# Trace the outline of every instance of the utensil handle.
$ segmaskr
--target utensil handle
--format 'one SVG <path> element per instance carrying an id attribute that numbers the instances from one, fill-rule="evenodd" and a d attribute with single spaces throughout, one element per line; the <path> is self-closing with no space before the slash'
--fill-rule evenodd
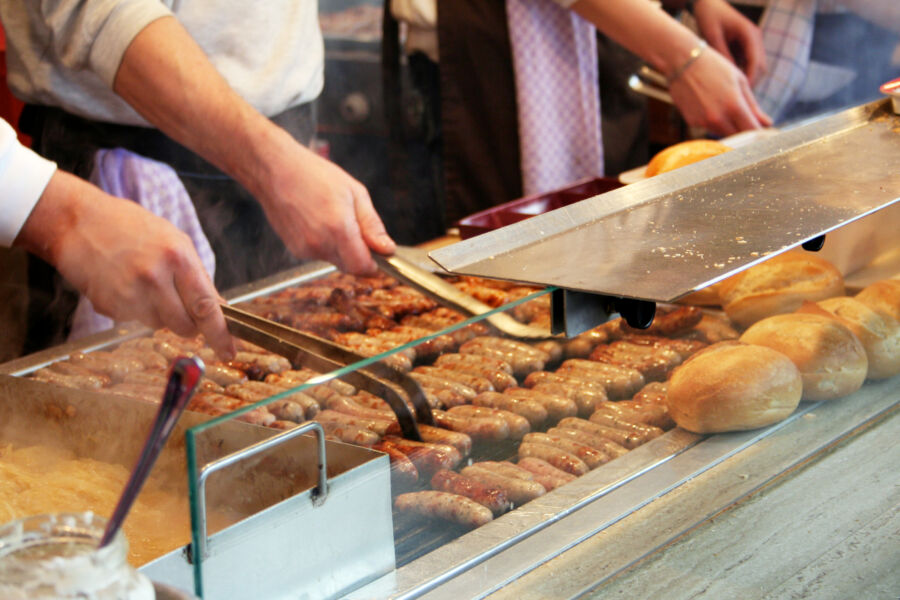
<path id="1" fill-rule="evenodd" d="M 110 519 L 99 544 L 101 548 L 110 543 L 121 526 L 147 478 L 155 462 L 191 396 L 204 371 L 203 362 L 197 357 L 180 357 L 173 363 L 165 391 L 158 411 L 141 453 Z"/>

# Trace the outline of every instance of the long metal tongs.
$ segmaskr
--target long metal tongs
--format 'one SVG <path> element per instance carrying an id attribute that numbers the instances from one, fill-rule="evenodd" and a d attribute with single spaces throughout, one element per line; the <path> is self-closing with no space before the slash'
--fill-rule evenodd
<path id="1" fill-rule="evenodd" d="M 304 366 L 324 374 L 321 382 L 326 382 L 333 371 L 366 359 L 326 339 L 285 326 L 232 306 L 222 304 L 222 308 L 230 332 L 237 337 L 250 342 L 286 358 L 296 366 Z M 396 416 L 403 436 L 418 441 L 422 441 L 416 422 L 435 425 L 431 409 L 419 384 L 407 375 L 380 362 L 374 362 L 364 367 L 340 376 L 342 380 L 382 398 L 389 404 Z M 404 397 L 399 393 L 397 388 L 403 391 L 414 408 L 415 418 L 410 410 Z"/>
<path id="2" fill-rule="evenodd" d="M 674 101 L 668 89 L 668 83 L 663 75 L 646 65 L 641 67 L 637 73 L 632 74 L 629 78 L 628 83 L 630 88 L 635 91 L 668 104 L 674 104 Z"/>
<path id="3" fill-rule="evenodd" d="M 463 292 L 442 278 L 397 255 L 386 257 L 373 254 L 375 260 L 381 270 L 411 286 L 441 304 L 471 315 L 480 315 L 494 310 L 494 308 Z M 514 337 L 532 339 L 545 339 L 551 337 L 550 330 L 518 322 L 507 313 L 499 312 L 485 318 L 491 325 L 501 332 Z"/>

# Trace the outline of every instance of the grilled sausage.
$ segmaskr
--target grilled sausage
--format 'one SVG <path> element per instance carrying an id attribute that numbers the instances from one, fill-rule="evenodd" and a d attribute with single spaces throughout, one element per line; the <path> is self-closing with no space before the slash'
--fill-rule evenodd
<path id="1" fill-rule="evenodd" d="M 509 437 L 516 440 L 520 439 L 531 430 L 530 424 L 526 418 L 520 415 L 510 411 L 488 407 L 468 405 L 464 405 L 451 408 L 447 412 L 452 414 L 470 418 L 485 418 L 494 417 L 499 418 L 505 421 L 508 427 L 509 433 Z"/>
<path id="2" fill-rule="evenodd" d="M 589 469 L 593 469 L 606 463 L 612 458 L 604 452 L 588 445 L 582 444 L 564 436 L 552 435 L 548 433 L 530 433 L 523 438 L 523 442 L 528 443 L 543 444 L 557 447 L 579 458 L 586 464 Z"/>
<path id="3" fill-rule="evenodd" d="M 461 461 L 461 453 L 454 447 L 448 445 L 414 441 L 395 436 L 384 436 L 381 443 L 388 447 L 392 447 L 407 455 L 413 462 L 421 475 L 429 477 L 436 472 L 442 469 L 454 469 Z"/>
<path id="4" fill-rule="evenodd" d="M 597 449 L 607 454 L 612 459 L 616 458 L 628 452 L 627 448 L 609 439 L 598 434 L 578 429 L 563 427 L 561 422 L 560 427 L 551 428 L 547 430 L 548 434 L 564 438 L 572 439 L 574 441 Z"/>
<path id="5" fill-rule="evenodd" d="M 314 420 L 321 423 L 330 422 L 346 425 L 352 425 L 366 429 L 374 432 L 381 436 L 385 435 L 389 432 L 399 432 L 399 426 L 395 420 L 388 420 L 380 418 L 368 418 L 350 415 L 342 412 L 326 409 L 317 414 Z"/>
<path id="6" fill-rule="evenodd" d="M 212 363 L 214 364 L 207 364 L 204 372 L 204 376 L 213 381 L 224 388 L 230 385 L 243 383 L 249 380 L 247 374 L 239 370 L 224 365 Z"/>
<path id="7" fill-rule="evenodd" d="M 488 461 L 480 461 L 472 463 L 472 466 L 489 470 L 504 476 L 527 481 L 535 481 L 533 473 L 509 461 Z"/>
<path id="8" fill-rule="evenodd" d="M 409 457 L 398 449 L 391 445 L 378 442 L 372 448 L 388 455 L 390 462 L 392 484 L 394 488 L 403 489 L 408 488 L 414 485 L 418 482 L 419 474 L 415 465 Z"/>
<path id="9" fill-rule="evenodd" d="M 432 413 L 436 424 L 441 427 L 469 435 L 475 441 L 497 441 L 509 438 L 510 431 L 506 421 L 497 417 L 467 417 L 440 410 L 433 410 Z"/>
<path id="10" fill-rule="evenodd" d="M 578 378 L 602 384 L 610 400 L 616 399 L 629 398 L 644 385 L 645 381 L 641 372 L 631 368 L 591 360 L 577 359 L 568 359 L 557 369 L 557 373 L 564 374 L 570 374 Z"/>
<path id="11" fill-rule="evenodd" d="M 534 474 L 535 479 L 549 491 L 550 491 L 575 479 L 576 476 L 560 469 L 541 459 L 533 457 L 526 457 L 519 460 L 517 464 L 520 467 L 529 471 Z"/>
<path id="12" fill-rule="evenodd" d="M 329 435 L 343 442 L 360 446 L 370 447 L 377 443 L 381 438 L 378 434 L 370 430 L 353 425 L 344 424 L 328 421 L 321 421 L 320 424 L 327 435 Z"/>
<path id="13" fill-rule="evenodd" d="M 671 370 L 682 362 L 681 355 L 674 351 L 664 347 L 638 344 L 627 340 L 620 340 L 609 344 L 599 346 L 593 350 L 589 358 L 594 361 L 611 364 L 634 369 L 640 372 L 646 380 L 663 380 Z"/>
<path id="14" fill-rule="evenodd" d="M 496 392 L 486 392 L 477 396 L 471 403 L 476 406 L 482 406 L 510 411 L 526 418 L 532 428 L 538 428 L 548 419 L 548 411 L 540 402 L 522 397 L 516 397 Z"/>
<path id="15" fill-rule="evenodd" d="M 592 389 L 571 384 L 562 383 L 544 382 L 536 385 L 531 389 L 549 394 L 567 398 L 575 402 L 578 409 L 578 414 L 584 416 L 588 416 L 595 410 L 598 405 L 607 400 L 605 391 L 598 389 Z"/>
<path id="16" fill-rule="evenodd" d="M 476 528 L 491 521 L 493 517 L 490 509 L 466 497 L 446 492 L 427 490 L 400 494 L 395 499 L 395 507 L 401 512 L 412 512 L 430 518 L 437 518 L 449 521 L 471 528 Z"/>
<path id="17" fill-rule="evenodd" d="M 270 411 L 280 419 L 301 422 L 314 417 L 320 410 L 320 406 L 315 399 L 301 392 L 296 392 L 280 400 L 267 405 Z M 259 381 L 250 381 L 245 383 L 228 386 L 225 391 L 229 394 L 251 403 L 263 401 L 285 391 L 281 387 Z M 284 401 L 291 403 L 294 407 L 284 403 Z M 278 402 L 278 407 L 274 406 Z"/>
<path id="18" fill-rule="evenodd" d="M 452 446 L 458 450 L 463 458 L 470 454 L 472 447 L 472 438 L 468 435 L 463 433 L 419 423 L 418 428 L 422 441 L 427 442 Z"/>
<path id="19" fill-rule="evenodd" d="M 477 465 L 465 467 L 461 472 L 464 476 L 472 478 L 490 487 L 498 488 L 504 491 L 509 499 L 517 506 L 524 504 L 546 493 L 546 489 L 537 482 L 505 476 Z"/>
<path id="20" fill-rule="evenodd" d="M 487 378 L 460 371 L 440 367 L 426 366 L 420 366 L 413 369 L 413 372 L 420 373 L 441 379 L 458 382 L 468 387 L 478 393 L 489 391 L 495 391 L 493 386 Z"/>
<path id="21" fill-rule="evenodd" d="M 505 361 L 475 354 L 452 353 L 439 356 L 435 362 L 436 366 L 470 372 L 488 378 L 492 383 L 497 391 L 501 391 L 507 387 L 515 384 L 515 380 L 512 376 L 512 367 Z"/>
<path id="22" fill-rule="evenodd" d="M 500 514 L 511 508 L 511 504 L 505 492 L 500 489 L 490 487 L 476 480 L 449 470 L 440 470 L 431 477 L 431 486 L 436 490 L 458 494 L 469 498 L 490 509 L 493 514 Z"/>
<path id="23" fill-rule="evenodd" d="M 90 353 L 76 352 L 70 355 L 69 362 L 82 367 L 92 372 L 105 375 L 118 382 L 123 381 L 128 374 L 145 370 L 143 363 L 126 356 L 119 356 L 109 352 L 98 350 Z"/>
<path id="24" fill-rule="evenodd" d="M 609 408 L 602 406 L 590 416 L 590 420 L 595 423 L 605 425 L 626 431 L 639 436 L 643 443 L 644 443 L 661 435 L 665 432 L 660 428 L 630 421 Z"/>
<path id="25" fill-rule="evenodd" d="M 512 367 L 514 376 L 523 377 L 531 372 L 543 369 L 549 359 L 548 355 L 523 343 L 517 342 L 513 346 L 504 342 L 512 342 L 498 337 L 481 336 L 472 339 L 460 346 L 459 352 L 466 354 L 475 354 L 489 357 L 507 362 Z"/>
<path id="26" fill-rule="evenodd" d="M 453 404 L 454 405 L 470 402 L 477 394 L 473 389 L 461 383 L 456 381 L 438 378 L 431 375 L 413 371 L 409 373 L 410 377 L 419 383 L 422 387 L 435 392 L 439 390 L 449 390 L 454 395 L 447 397 L 453 399 L 454 403 L 457 398 L 462 401 Z"/>
<path id="27" fill-rule="evenodd" d="M 576 415 L 578 412 L 578 408 L 575 402 L 566 398 L 527 388 L 509 388 L 502 393 L 512 397 L 529 399 L 538 402 L 547 410 L 549 420 L 555 422 L 563 418 Z"/>
<path id="28" fill-rule="evenodd" d="M 33 378 L 38 380 L 56 384 L 65 387 L 88 390 L 94 390 L 102 388 L 109 383 L 109 378 L 103 375 L 85 374 L 80 375 L 72 374 L 65 374 L 55 370 L 45 367 L 37 370 L 32 374 Z"/>
<path id="29" fill-rule="evenodd" d="M 613 441 L 629 449 L 633 449 L 641 444 L 639 437 L 633 434 L 601 424 L 578 418 L 565 419 L 559 423 L 559 427 L 571 429 L 578 429 L 604 437 Z"/>
<path id="30" fill-rule="evenodd" d="M 361 405 L 352 399 L 344 396 L 335 396 L 326 403 L 326 408 L 354 416 L 371 419 L 377 419 L 390 421 L 397 420 L 392 411 L 369 408 Z"/>
<path id="31" fill-rule="evenodd" d="M 539 458 L 560 469 L 575 475 L 582 475 L 588 472 L 589 468 L 585 462 L 576 456 L 564 450 L 557 446 L 538 443 L 528 443 L 524 442 L 519 446 L 518 453 L 519 458 L 532 457 Z"/>

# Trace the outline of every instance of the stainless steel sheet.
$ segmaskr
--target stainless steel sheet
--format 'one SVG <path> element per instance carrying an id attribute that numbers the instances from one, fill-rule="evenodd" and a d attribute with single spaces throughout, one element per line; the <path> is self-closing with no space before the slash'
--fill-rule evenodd
<path id="1" fill-rule="evenodd" d="M 884 208 L 900 199 L 900 117 L 892 113 L 888 101 L 879 101 L 818 120 L 707 160 L 431 252 L 429 256 L 448 271 L 631 298 L 672 301 L 800 244 Z"/>

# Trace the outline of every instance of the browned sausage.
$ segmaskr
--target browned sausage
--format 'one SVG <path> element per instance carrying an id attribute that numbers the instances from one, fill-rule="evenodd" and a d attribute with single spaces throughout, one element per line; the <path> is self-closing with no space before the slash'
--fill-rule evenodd
<path id="1" fill-rule="evenodd" d="M 607 454 L 612 458 L 616 458 L 628 452 L 627 448 L 601 435 L 578 429 L 563 427 L 561 422 L 560 427 L 550 428 L 547 432 L 548 434 L 571 439 L 577 442 L 597 449 Z"/>
<path id="2" fill-rule="evenodd" d="M 114 381 L 123 381 L 128 374 L 143 371 L 145 367 L 142 363 L 126 356 L 118 356 L 110 352 L 98 350 L 90 353 L 76 352 L 70 355 L 69 362 L 82 367 L 92 372 L 109 376 Z"/>
<path id="3" fill-rule="evenodd" d="M 557 373 L 564 374 L 572 374 L 578 378 L 602 384 L 609 398 L 614 399 L 629 398 L 644 385 L 645 381 L 640 371 L 627 367 L 582 359 L 568 359 L 557 369 Z"/>
<path id="4" fill-rule="evenodd" d="M 596 408 L 601 403 L 607 400 L 606 393 L 601 389 L 592 389 L 569 384 L 562 383 L 544 382 L 536 385 L 531 388 L 537 391 L 567 398 L 575 402 L 578 408 L 578 414 L 584 416 L 589 416 Z"/>
<path id="5" fill-rule="evenodd" d="M 460 452 L 454 447 L 449 445 L 409 440 L 396 436 L 388 435 L 383 438 L 382 443 L 392 446 L 409 456 L 421 474 L 429 477 L 440 469 L 453 469 L 458 466 L 462 459 Z"/>
<path id="6" fill-rule="evenodd" d="M 629 449 L 633 449 L 641 444 L 639 437 L 633 434 L 601 424 L 578 418 L 566 419 L 560 422 L 559 426 L 563 428 L 578 429 L 592 433 L 609 439 Z"/>
<path id="7" fill-rule="evenodd" d="M 548 419 L 548 410 L 539 402 L 522 397 L 516 397 L 495 392 L 486 392 L 477 396 L 471 403 L 476 406 L 483 406 L 505 410 L 521 415 L 527 419 L 532 428 L 538 428 Z"/>
<path id="8" fill-rule="evenodd" d="M 369 408 L 361 405 L 352 399 L 344 396 L 335 396 L 326 403 L 327 408 L 350 415 L 364 418 L 386 420 L 391 421 L 397 419 L 392 411 L 375 409 Z"/>
<path id="9" fill-rule="evenodd" d="M 463 433 L 419 423 L 418 428 L 422 441 L 427 442 L 452 446 L 458 450 L 463 458 L 470 454 L 472 446 L 472 438 L 468 435 Z"/>
<path id="10" fill-rule="evenodd" d="M 546 489 L 537 482 L 505 476 L 476 465 L 465 467 L 461 472 L 464 476 L 472 478 L 490 487 L 502 489 L 517 507 L 546 493 Z"/>
<path id="11" fill-rule="evenodd" d="M 609 408 L 602 406 L 590 416 L 590 420 L 595 423 L 605 425 L 635 434 L 641 439 L 643 444 L 644 443 L 661 435 L 665 432 L 660 428 L 630 421 Z"/>
<path id="12" fill-rule="evenodd" d="M 436 366 L 471 372 L 489 379 L 497 391 L 501 391 L 507 387 L 515 384 L 515 379 L 512 375 L 512 367 L 504 361 L 474 354 L 452 353 L 439 356 L 435 362 Z"/>
<path id="13" fill-rule="evenodd" d="M 491 510 L 466 497 L 451 493 L 431 490 L 411 492 L 398 495 L 395 500 L 395 507 L 401 512 L 412 512 L 430 518 L 437 518 L 449 521 L 471 528 L 476 528 L 491 521 L 493 517 Z"/>
<path id="14" fill-rule="evenodd" d="M 491 461 L 480 461 L 472 463 L 472 466 L 489 470 L 504 476 L 527 481 L 534 481 L 535 478 L 533 473 L 509 461 Z"/>
<path id="15" fill-rule="evenodd" d="M 424 388 L 434 392 L 441 390 L 446 390 L 452 394 L 445 399 L 451 402 L 451 406 L 470 402 L 477 395 L 475 391 L 463 384 L 458 382 L 434 377 L 426 374 L 415 372 L 410 372 L 409 376 L 420 384 Z"/>
<path id="16" fill-rule="evenodd" d="M 378 442 L 373 447 L 373 449 L 383 452 L 389 456 L 391 472 L 392 486 L 402 489 L 410 487 L 418 482 L 419 474 L 415 465 L 409 457 L 405 454 L 391 445 Z"/>
<path id="17" fill-rule="evenodd" d="M 540 483 L 549 491 L 574 480 L 576 476 L 555 467 L 549 463 L 541 459 L 533 457 L 524 457 L 517 462 L 518 466 L 533 473 L 536 481 Z"/>
<path id="18" fill-rule="evenodd" d="M 239 370 L 219 364 L 207 364 L 204 374 L 207 378 L 213 381 L 223 387 L 248 381 L 247 374 Z"/>
<path id="19" fill-rule="evenodd" d="M 374 432 L 382 436 L 390 432 L 400 431 L 396 421 L 377 418 L 367 418 L 355 416 L 332 410 L 323 410 L 317 414 L 314 420 L 324 423 L 327 422 L 332 422 L 340 424 L 357 426 Z"/>
<path id="20" fill-rule="evenodd" d="M 380 441 L 380 436 L 374 432 L 357 426 L 328 421 L 321 421 L 320 424 L 327 435 L 329 435 L 343 442 L 356 445 L 370 447 Z"/>
<path id="21" fill-rule="evenodd" d="M 45 367 L 37 370 L 32 375 L 34 379 L 72 388 L 88 390 L 102 388 L 110 382 L 108 376 L 89 374 L 85 375 L 65 374 Z"/>
<path id="22" fill-rule="evenodd" d="M 509 433 L 509 437 L 516 440 L 520 439 L 531 430 L 530 424 L 526 418 L 511 411 L 481 406 L 464 405 L 451 408 L 447 412 L 452 414 L 470 418 L 477 418 L 496 417 L 504 420 L 508 427 Z"/>
<path id="23" fill-rule="evenodd" d="M 504 419 L 493 417 L 466 417 L 439 410 L 433 410 L 432 413 L 436 424 L 441 427 L 467 434 L 475 441 L 497 441 L 509 438 L 509 427 Z"/>
<path id="24" fill-rule="evenodd" d="M 435 490 L 453 493 L 468 497 L 491 510 L 495 514 L 501 514 L 511 508 L 510 501 L 503 490 L 491 487 L 469 477 L 447 470 L 440 470 L 431 477 L 431 485 Z"/>
<path id="25" fill-rule="evenodd" d="M 585 462 L 576 456 L 564 450 L 557 446 L 538 443 L 528 443 L 524 442 L 519 446 L 518 453 L 519 458 L 532 457 L 539 458 L 560 469 L 575 475 L 582 475 L 588 472 L 589 468 Z"/>
<path id="26" fill-rule="evenodd" d="M 557 447 L 579 458 L 586 464 L 589 469 L 593 469 L 611 460 L 611 457 L 602 451 L 587 445 L 579 443 L 567 437 L 535 432 L 528 434 L 523 438 L 523 442 L 549 445 Z"/>
<path id="27" fill-rule="evenodd" d="M 465 354 L 476 354 L 504 361 L 510 364 L 513 370 L 513 374 L 521 378 L 531 372 L 543 369 L 549 357 L 543 352 L 534 349 L 523 343 L 518 343 L 518 346 L 512 347 L 502 342 L 510 341 L 500 338 L 481 336 L 468 341 L 461 346 L 459 352 Z"/>
<path id="28" fill-rule="evenodd" d="M 488 391 L 495 391 L 493 386 L 487 378 L 475 375 L 466 372 L 440 367 L 424 366 L 420 366 L 413 369 L 413 372 L 420 373 L 440 379 L 458 382 L 472 389 L 477 393 Z"/>
<path id="29" fill-rule="evenodd" d="M 578 412 L 578 408 L 575 402 L 566 398 L 527 388 L 509 388 L 502 393 L 514 397 L 529 399 L 538 402 L 547 410 L 548 414 L 549 420 L 555 422 L 563 418 L 576 415 Z"/>

